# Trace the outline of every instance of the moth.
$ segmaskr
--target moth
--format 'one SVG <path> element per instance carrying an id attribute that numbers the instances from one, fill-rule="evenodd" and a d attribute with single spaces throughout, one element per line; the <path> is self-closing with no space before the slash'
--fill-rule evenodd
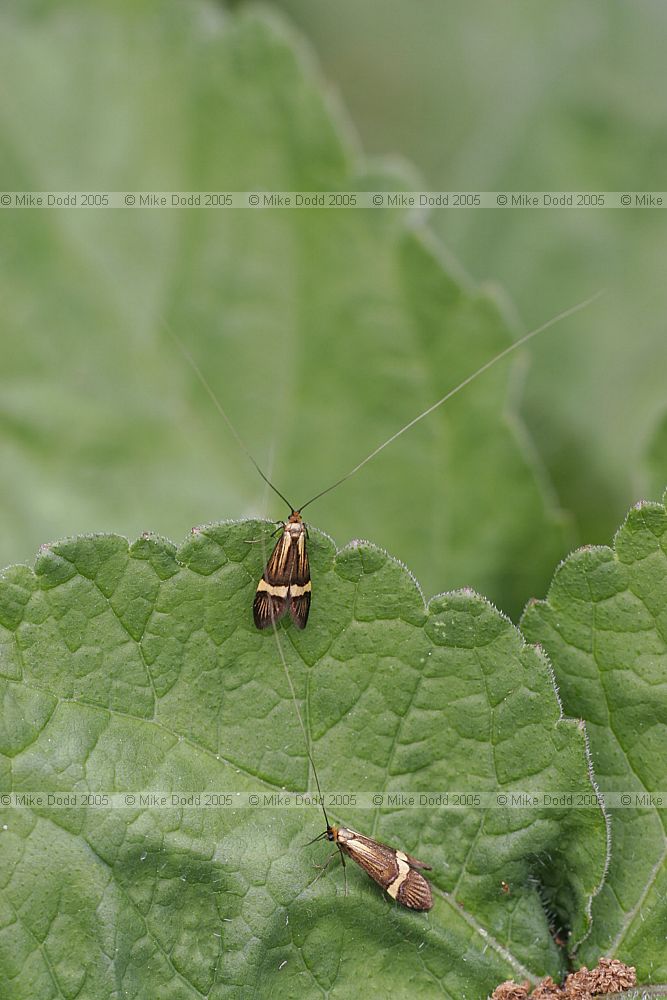
<path id="1" fill-rule="evenodd" d="M 282 523 L 282 534 L 269 559 L 257 587 L 253 605 L 254 622 L 257 628 L 263 629 L 280 620 L 288 610 L 291 618 L 297 628 L 304 629 L 307 623 L 311 599 L 311 578 L 306 544 L 308 532 L 299 511 L 293 510 L 288 520 Z"/>
<path id="2" fill-rule="evenodd" d="M 289 611 L 291 620 L 297 628 L 304 629 L 308 621 L 312 589 L 307 548 L 308 531 L 301 515 L 305 507 L 335 489 L 350 478 L 401 435 L 442 405 L 499 361 L 554 324 L 586 307 L 602 293 L 598 293 L 586 300 L 564 311 L 507 346 L 465 378 L 441 398 L 404 425 L 366 456 L 351 470 L 297 508 L 293 506 L 264 473 L 246 446 L 196 362 L 178 338 L 172 333 L 182 352 L 241 448 L 266 484 L 287 504 L 291 512 L 286 522 L 281 522 L 278 531 L 282 533 L 269 558 L 256 590 L 253 605 L 253 616 L 256 627 L 261 630 L 275 624 Z"/>
<path id="3" fill-rule="evenodd" d="M 325 838 L 337 846 L 343 865 L 347 856 L 357 863 L 379 885 L 398 903 L 410 909 L 421 911 L 429 911 L 433 905 L 431 886 L 420 872 L 424 870 L 431 871 L 431 866 L 399 850 L 369 838 L 349 828 L 332 826 L 327 819 L 327 828 L 316 840 Z"/>
<path id="4" fill-rule="evenodd" d="M 431 866 L 402 851 L 368 837 L 349 828 L 331 824 L 326 811 L 318 774 L 310 747 L 308 735 L 301 712 L 278 630 L 275 625 L 273 629 L 277 648 L 292 696 L 295 712 L 304 738 L 306 753 L 312 769 L 326 826 L 325 830 L 308 843 L 314 843 L 325 839 L 335 844 L 337 849 L 326 861 L 319 874 L 323 874 L 333 858 L 339 855 L 345 872 L 345 856 L 355 861 L 395 901 L 406 908 L 421 911 L 431 910 L 433 903 L 431 886 L 420 872 L 432 870 Z M 345 892 L 347 895 L 347 878 L 345 874 Z"/>

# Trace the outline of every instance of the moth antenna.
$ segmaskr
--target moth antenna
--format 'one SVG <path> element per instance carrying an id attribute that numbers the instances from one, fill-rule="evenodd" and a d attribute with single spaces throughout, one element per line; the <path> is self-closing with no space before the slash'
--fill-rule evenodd
<path id="1" fill-rule="evenodd" d="M 295 508 L 267 477 L 243 441 L 212 388 L 193 357 L 180 339 L 172 330 L 168 329 L 170 335 L 177 345 L 190 366 L 234 437 L 239 446 L 249 459 L 260 476 L 276 495 L 280 497 L 293 513 Z"/>
<path id="2" fill-rule="evenodd" d="M 486 362 L 438 400 L 406 424 L 371 452 L 351 470 L 332 484 L 312 497 L 299 508 L 300 513 L 310 504 L 333 490 L 356 474 L 364 466 L 395 440 L 450 399 L 491 367 L 538 335 L 562 320 L 576 313 L 590 305 L 602 295 L 604 290 L 600 290 L 592 296 L 561 312 L 551 319 L 521 337 Z"/>
<path id="3" fill-rule="evenodd" d="M 324 839 L 328 835 L 326 830 L 314 838 L 310 841 L 305 843 L 303 846 L 309 846 L 314 843 Z"/>
<path id="4" fill-rule="evenodd" d="M 317 772 L 310 748 L 310 743 L 308 735 L 301 713 L 290 673 L 280 640 L 276 623 L 272 618 L 271 622 L 279 654 L 288 683 L 292 697 L 295 710 L 302 732 L 307 755 L 312 768 L 320 801 L 324 816 L 327 829 L 331 826 L 330 825 L 324 804 L 324 797 L 322 793 Z M 311 843 L 324 838 L 326 831 L 314 839 Z"/>

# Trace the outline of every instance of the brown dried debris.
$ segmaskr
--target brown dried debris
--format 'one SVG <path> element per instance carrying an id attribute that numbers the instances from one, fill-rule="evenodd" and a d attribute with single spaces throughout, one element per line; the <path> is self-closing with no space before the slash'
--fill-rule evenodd
<path id="1" fill-rule="evenodd" d="M 590 1000 L 594 997 L 616 993 L 636 986 L 636 973 L 634 967 L 626 965 L 618 960 L 602 957 L 595 969 L 589 970 L 584 966 L 576 972 L 568 975 L 563 986 L 558 986 L 551 977 L 546 977 L 530 992 L 530 984 L 526 981 L 520 985 L 510 980 L 499 985 L 491 996 L 491 1000 L 552 1000 L 559 998 L 563 1000 Z"/>
<path id="2" fill-rule="evenodd" d="M 530 995 L 533 1000 L 551 1000 L 551 998 L 562 997 L 561 987 L 555 983 L 552 977 L 548 976 L 540 982 Z"/>
<path id="3" fill-rule="evenodd" d="M 586 994 L 595 995 L 601 995 L 620 992 L 626 989 L 636 986 L 636 975 L 634 967 L 628 966 L 616 959 L 603 958 L 599 960 L 596 968 L 589 971 L 585 966 L 576 972 L 568 976 L 565 982 L 565 994 L 576 998 Z"/>
<path id="4" fill-rule="evenodd" d="M 529 995 L 530 984 L 527 979 L 523 984 L 519 985 L 510 979 L 501 984 L 496 988 L 491 996 L 491 1000 L 525 1000 Z"/>

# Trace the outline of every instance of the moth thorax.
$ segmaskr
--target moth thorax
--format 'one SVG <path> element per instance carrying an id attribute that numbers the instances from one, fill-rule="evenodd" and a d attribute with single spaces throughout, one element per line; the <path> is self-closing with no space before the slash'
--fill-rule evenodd
<path id="1" fill-rule="evenodd" d="M 293 539 L 297 539 L 305 530 L 301 516 L 298 511 L 294 511 L 290 516 L 288 520 L 284 525 L 285 529 Z"/>

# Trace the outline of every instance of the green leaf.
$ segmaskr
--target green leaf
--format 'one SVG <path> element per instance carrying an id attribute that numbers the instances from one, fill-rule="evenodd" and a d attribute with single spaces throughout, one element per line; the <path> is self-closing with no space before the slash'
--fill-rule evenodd
<path id="1" fill-rule="evenodd" d="M 351 997 L 362 979 L 376 996 L 484 996 L 500 979 L 562 974 L 565 956 L 551 934 L 569 929 L 573 946 L 589 932 L 589 905 L 600 884 L 606 856 L 605 824 L 599 809 L 517 808 L 485 800 L 481 808 L 329 807 L 330 816 L 430 863 L 435 905 L 427 916 L 398 907 L 353 863 L 347 865 L 348 896 L 339 867 L 315 878 L 331 844 L 304 845 L 324 829 L 320 809 L 241 807 L 239 794 L 316 790 L 275 636 L 253 627 L 251 605 L 272 526 L 258 520 L 202 527 L 179 550 L 159 538 L 144 537 L 131 545 L 118 536 L 80 537 L 42 548 L 34 569 L 11 567 L 0 581 L 2 793 L 121 793 L 135 797 L 114 808 L 63 801 L 57 809 L 24 800 L 23 808 L 3 809 L 0 821 L 0 991 L 15 998 L 198 997 Z M 310 622 L 302 633 L 288 623 L 279 633 L 325 794 L 592 794 L 583 728 L 561 714 L 548 663 L 497 610 L 471 591 L 441 595 L 426 607 L 416 582 L 402 565 L 369 543 L 352 543 L 338 553 L 328 536 L 309 528 L 314 595 Z M 138 796 L 209 793 L 231 794 L 229 808 L 149 807 Z"/>
<path id="2" fill-rule="evenodd" d="M 2 562 L 25 559 L 43 540 L 98 529 L 137 535 L 148 526 L 172 538 L 221 513 L 284 515 L 279 503 L 267 508 L 263 485 L 224 426 L 169 335 L 172 330 L 186 342 L 248 445 L 296 505 L 326 486 L 504 346 L 519 332 L 501 294 L 474 285 L 434 240 L 420 217 L 401 210 L 49 209 L 2 212 L 9 252 L 0 276 L 5 344 L 1 401 L 5 451 L 0 520 L 12 528 L 1 535 Z M 416 184 L 409 171 L 365 161 L 301 40 L 265 13 L 225 15 L 216 5 L 144 2 L 131 5 L 45 4 L 1 16 L 0 65 L 5 79 L 0 159 L 5 190 L 132 191 L 339 191 L 400 189 Z M 370 537 L 411 563 L 428 592 L 471 585 L 517 616 L 529 597 L 544 592 L 556 560 L 566 552 L 560 519 L 517 413 L 519 384 L 505 364 L 393 444 L 357 477 L 319 503 L 316 516 L 337 538 Z"/>
<path id="3" fill-rule="evenodd" d="M 611 863 L 605 885 L 593 904 L 593 930 L 581 949 L 579 959 L 590 964 L 602 953 L 625 959 L 637 967 L 639 982 L 664 982 L 667 978 L 667 957 L 664 944 L 667 925 L 665 845 L 666 807 L 664 788 L 667 765 L 667 700 L 665 690 L 665 608 L 667 604 L 667 513 L 663 504 L 637 503 L 616 535 L 613 547 L 585 548 L 573 554 L 558 570 L 546 600 L 527 608 L 521 627 L 528 638 L 543 645 L 552 660 L 566 714 L 586 718 L 597 782 L 603 794 L 628 797 L 610 810 L 612 845 Z"/>

